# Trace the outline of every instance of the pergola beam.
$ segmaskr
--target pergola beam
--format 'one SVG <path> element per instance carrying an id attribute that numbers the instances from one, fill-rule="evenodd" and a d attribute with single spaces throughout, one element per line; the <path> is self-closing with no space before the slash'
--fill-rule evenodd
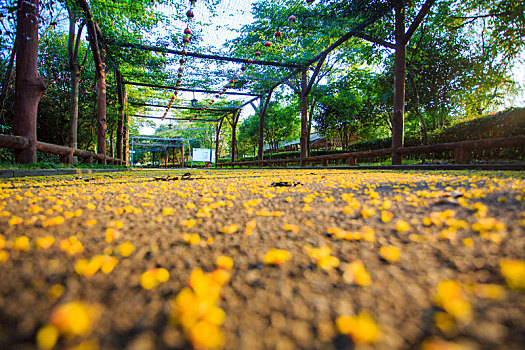
<path id="1" fill-rule="evenodd" d="M 136 106 L 152 107 L 167 108 L 168 108 L 168 105 L 153 104 L 137 102 L 129 102 L 129 104 Z M 207 111 L 230 112 L 236 109 L 238 109 L 238 106 L 223 108 L 207 108 L 206 111 Z M 173 106 L 173 105 L 169 108 L 174 109 L 196 110 L 201 110 L 202 108 L 203 107 L 199 107 L 177 106 Z"/>
<path id="2" fill-rule="evenodd" d="M 181 51 L 160 47 L 136 44 L 127 43 L 119 42 L 114 42 L 110 44 L 117 46 L 128 48 L 134 48 L 146 51 L 168 53 L 173 54 L 204 59 L 209 59 L 221 61 L 225 61 L 248 64 L 271 66 L 287 68 L 299 68 L 303 66 L 300 64 L 294 63 L 276 62 L 256 60 L 249 62 L 248 59 L 244 59 L 217 55 L 213 55 L 189 52 L 185 53 Z"/>
<path id="3" fill-rule="evenodd" d="M 220 117 L 219 119 L 213 119 L 187 118 L 170 118 L 166 117 L 166 118 L 152 116 L 142 115 L 130 115 L 130 117 L 144 118 L 151 119 L 169 120 L 184 121 L 190 121 L 205 122 L 216 122 L 220 121 Z"/>
<path id="4" fill-rule="evenodd" d="M 157 88 L 162 89 L 182 91 L 191 92 L 195 92 L 215 94 L 221 93 L 229 95 L 250 96 L 261 96 L 258 94 L 249 93 L 233 92 L 227 92 L 211 90 L 197 89 L 192 89 L 170 86 L 166 86 L 162 85 L 152 84 L 136 82 L 125 81 L 124 84 L 138 86 Z"/>

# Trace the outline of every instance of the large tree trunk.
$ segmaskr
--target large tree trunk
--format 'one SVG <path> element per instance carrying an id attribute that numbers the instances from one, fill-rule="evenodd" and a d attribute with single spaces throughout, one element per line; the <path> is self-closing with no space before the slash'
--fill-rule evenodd
<path id="1" fill-rule="evenodd" d="M 37 113 L 39 101 L 45 90 L 45 85 L 43 79 L 39 77 L 37 69 L 38 49 L 38 18 L 39 0 L 20 0 L 18 5 L 16 47 L 16 70 L 15 93 L 14 120 L 14 135 L 26 137 L 30 140 L 30 147 L 27 149 L 15 151 L 15 158 L 18 163 L 31 163 L 37 161 L 36 145 L 37 137 Z"/>
<path id="2" fill-rule="evenodd" d="M 310 107 L 308 116 L 307 131 L 307 156 L 309 157 L 311 154 L 311 130 L 313 115 L 314 107 L 315 109 L 316 100 L 314 99 L 311 104 Z"/>
<path id="3" fill-rule="evenodd" d="M 401 165 L 401 155 L 397 152 L 397 148 L 403 147 L 404 141 L 404 115 L 405 93 L 406 56 L 405 27 L 405 6 L 402 0 L 395 5 L 395 27 L 396 45 L 394 67 L 394 86 L 393 107 L 392 130 L 392 165 Z"/>

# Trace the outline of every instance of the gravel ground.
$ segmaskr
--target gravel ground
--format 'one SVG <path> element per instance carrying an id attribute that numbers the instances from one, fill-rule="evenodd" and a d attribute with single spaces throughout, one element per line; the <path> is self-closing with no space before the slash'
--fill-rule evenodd
<path id="1" fill-rule="evenodd" d="M 92 349 L 154 349 L 189 348 L 266 349 L 522 349 L 525 342 L 525 172 L 436 171 L 266 170 L 195 170 L 181 179 L 182 171 L 136 171 L 116 174 L 28 178 L 0 181 L 0 349 L 65 348 Z"/>

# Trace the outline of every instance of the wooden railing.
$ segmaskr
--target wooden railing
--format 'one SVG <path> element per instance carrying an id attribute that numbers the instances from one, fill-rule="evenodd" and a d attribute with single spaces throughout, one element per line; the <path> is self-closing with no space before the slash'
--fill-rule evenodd
<path id="1" fill-rule="evenodd" d="M 412 155 L 430 153 L 437 153 L 453 151 L 455 158 L 455 163 L 460 164 L 470 164 L 471 156 L 472 151 L 479 150 L 525 146 L 525 135 L 508 137 L 457 142 L 398 148 L 398 153 L 402 155 Z M 329 161 L 334 160 L 346 160 L 347 165 L 352 166 L 357 166 L 357 159 L 373 158 L 387 156 L 392 154 L 392 148 L 386 148 L 384 149 L 334 154 L 309 157 L 304 159 L 297 158 L 287 159 L 276 159 L 257 161 L 259 160 L 241 162 L 217 163 L 217 167 L 250 166 L 271 166 L 279 164 L 283 166 L 296 163 L 304 166 L 308 164 L 319 163 L 323 166 L 327 166 Z"/>
<path id="2" fill-rule="evenodd" d="M 84 158 L 88 164 L 92 164 L 95 159 L 111 165 L 125 165 L 125 161 L 119 159 L 88 151 L 76 149 L 68 147 L 37 141 L 36 147 L 38 151 L 60 155 L 64 163 L 66 159 L 70 159 L 74 156 Z M 27 138 L 19 136 L 7 135 L 0 134 L 0 148 L 19 149 L 27 149 L 30 145 L 30 140 Z"/>

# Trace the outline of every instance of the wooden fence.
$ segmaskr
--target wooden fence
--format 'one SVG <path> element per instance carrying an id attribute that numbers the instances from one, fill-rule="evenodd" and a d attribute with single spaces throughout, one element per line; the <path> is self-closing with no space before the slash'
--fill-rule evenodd
<path id="1" fill-rule="evenodd" d="M 38 151 L 60 155 L 63 163 L 68 163 L 68 159 L 72 159 L 73 156 L 84 158 L 87 163 L 92 164 L 94 160 L 105 161 L 106 164 L 115 165 L 124 165 L 126 164 L 125 160 L 107 156 L 88 151 L 70 148 L 70 147 L 63 146 L 37 141 L 36 147 Z M 30 146 L 30 141 L 28 138 L 19 136 L 7 135 L 0 134 L 0 148 L 19 149 L 28 149 Z"/>
<path id="2" fill-rule="evenodd" d="M 398 148 L 398 154 L 403 155 L 411 155 L 431 153 L 437 153 L 453 151 L 455 156 L 455 163 L 460 164 L 470 164 L 471 156 L 472 151 L 479 150 L 516 147 L 525 146 L 525 135 L 508 137 L 456 142 L 448 143 Z M 357 166 L 357 159 L 373 158 L 391 155 L 393 150 L 389 147 L 384 149 L 334 154 L 308 157 L 304 159 L 299 158 L 285 159 L 258 160 L 241 162 L 227 163 L 217 163 L 218 167 L 249 166 L 273 166 L 277 165 L 286 166 L 290 164 L 298 163 L 302 166 L 309 164 L 321 163 L 322 166 L 327 166 L 329 161 L 338 160 L 346 160 L 347 165 L 352 166 Z"/>

